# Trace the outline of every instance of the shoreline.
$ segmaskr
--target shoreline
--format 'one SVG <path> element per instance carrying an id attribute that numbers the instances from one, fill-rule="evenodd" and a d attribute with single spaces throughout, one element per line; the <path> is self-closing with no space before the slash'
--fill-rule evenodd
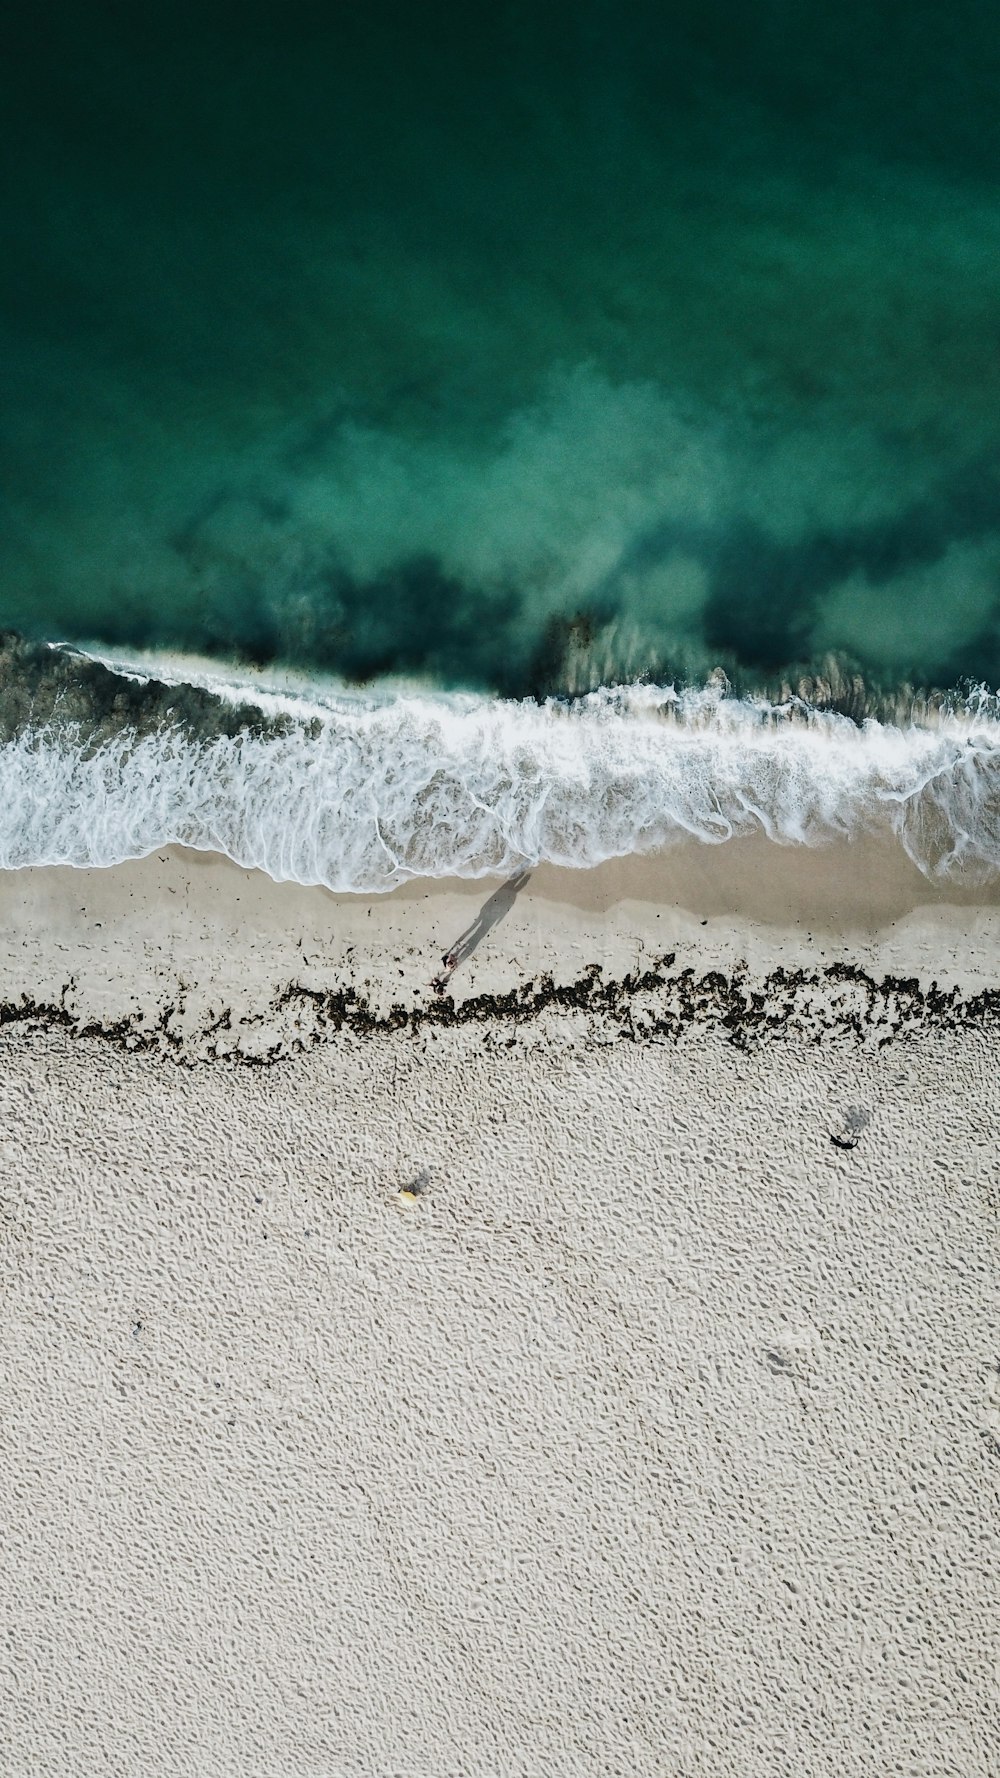
<path id="1" fill-rule="evenodd" d="M 904 1023 L 919 1022 L 928 1001 L 951 995 L 954 1007 L 987 1003 L 1000 988 L 1000 886 L 928 881 L 899 849 L 864 840 L 805 849 L 754 838 L 712 847 L 696 841 L 578 871 L 541 865 L 524 880 L 417 880 L 381 896 L 347 895 L 275 881 L 218 855 L 174 848 L 107 870 L 49 867 L 0 874 L 0 1004 L 7 1022 L 52 1024 L 113 1035 L 192 1060 L 222 1056 L 275 1060 L 343 1027 L 372 1030 L 390 1023 L 433 1024 L 517 1003 L 519 1011 L 559 1009 L 550 989 L 568 992 L 563 1006 L 621 1022 L 627 1004 L 663 1028 L 664 992 L 636 1007 L 644 977 L 724 982 L 702 1010 L 710 1023 L 733 1013 L 732 992 L 773 1000 L 776 982 L 788 1017 L 788 977 L 824 995 L 823 1017 L 828 1027 L 856 1023 L 855 998 L 825 991 L 830 976 L 854 976 L 881 1005 L 864 1023 L 879 1022 L 893 992 L 883 982 L 915 984 Z M 671 1029 L 698 1022 L 696 999 L 689 991 Z M 458 949 L 460 964 L 445 973 L 443 958 Z M 432 984 L 446 973 L 443 994 Z"/>

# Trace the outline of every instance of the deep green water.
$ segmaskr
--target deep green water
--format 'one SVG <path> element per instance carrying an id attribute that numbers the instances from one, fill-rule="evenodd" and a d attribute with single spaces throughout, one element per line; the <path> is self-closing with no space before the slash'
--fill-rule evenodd
<path id="1" fill-rule="evenodd" d="M 173 646 L 321 666 L 359 678 L 398 672 L 513 692 L 724 664 L 754 680 L 835 651 L 879 682 L 1000 681 L 1000 14 L 981 0 L 936 4 L 689 4 L 297 5 L 45 6 L 5 8 L 0 34 L 0 114 L 6 164 L 0 213 L 0 623 L 34 636 Z"/>

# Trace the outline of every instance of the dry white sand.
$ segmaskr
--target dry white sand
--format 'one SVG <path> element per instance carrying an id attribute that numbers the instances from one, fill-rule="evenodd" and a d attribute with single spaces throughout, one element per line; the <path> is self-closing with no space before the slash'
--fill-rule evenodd
<path id="1" fill-rule="evenodd" d="M 628 1036 L 600 1009 L 550 1007 L 529 1020 L 411 1021 L 394 1032 L 309 1031 L 310 1052 L 266 1067 L 193 1064 L 224 1001 L 242 1048 L 295 1041 L 270 1002 L 294 974 L 318 992 L 351 978 L 377 1005 L 435 1006 L 427 977 L 494 886 L 411 891 L 371 907 L 261 883 L 216 862 L 178 856 L 102 875 L 34 873 L 4 882 L 0 1002 L 64 1003 L 67 1027 L 13 1018 L 0 1035 L 0 1223 L 4 1394 L 0 1437 L 0 1767 L 14 1778 L 237 1778 L 536 1778 L 543 1775 L 995 1774 L 1000 1763 L 1000 1258 L 997 1136 L 1000 1088 L 992 1027 L 940 1028 L 913 1002 L 908 1036 L 837 1015 L 819 1043 L 806 1015 L 737 1049 L 710 1017 L 689 1019 L 678 1042 Z M 454 979 L 457 1002 L 554 966 L 567 981 L 595 960 L 620 973 L 671 945 L 679 967 L 818 970 L 843 957 L 975 991 L 1000 985 L 994 906 L 883 870 L 861 852 L 792 863 L 798 882 L 751 854 L 634 866 L 631 875 L 528 886 Z M 176 1000 L 179 979 L 189 995 L 167 1055 L 125 1049 Z M 118 1040 L 74 1035 L 87 1020 L 123 1018 Z"/>

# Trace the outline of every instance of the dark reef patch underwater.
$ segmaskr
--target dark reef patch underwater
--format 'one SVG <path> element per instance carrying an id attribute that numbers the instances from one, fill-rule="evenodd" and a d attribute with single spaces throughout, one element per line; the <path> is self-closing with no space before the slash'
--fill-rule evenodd
<path id="1" fill-rule="evenodd" d="M 1000 358 L 998 351 L 1000 14 L 984 5 L 728 3 L 576 0 L 491 5 L 174 4 L 137 8 L 40 2 L 0 21 L 0 117 L 5 165 L 0 217 L 0 864 L 115 862 L 177 839 L 307 882 L 371 891 L 419 874 L 488 874 L 543 857 L 581 865 L 692 834 L 713 842 L 757 827 L 786 842 L 886 829 L 930 872 L 1000 869 L 996 687 L 1000 684 Z"/>

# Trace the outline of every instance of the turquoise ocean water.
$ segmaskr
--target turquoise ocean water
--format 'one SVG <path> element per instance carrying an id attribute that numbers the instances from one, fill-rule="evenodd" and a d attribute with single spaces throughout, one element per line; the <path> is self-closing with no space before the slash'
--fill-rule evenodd
<path id="1" fill-rule="evenodd" d="M 108 862 L 174 838 L 221 847 L 280 874 L 370 889 L 417 871 L 502 869 L 539 855 L 583 863 L 690 831 L 712 840 L 761 824 L 777 838 L 809 840 L 887 823 L 928 869 L 999 864 L 993 690 L 1000 682 L 1000 18 L 982 3 L 738 7 L 730 1 L 452 5 L 46 5 L 0 22 L 0 116 L 5 166 L 0 207 L 0 605 L 0 861 Z"/>

